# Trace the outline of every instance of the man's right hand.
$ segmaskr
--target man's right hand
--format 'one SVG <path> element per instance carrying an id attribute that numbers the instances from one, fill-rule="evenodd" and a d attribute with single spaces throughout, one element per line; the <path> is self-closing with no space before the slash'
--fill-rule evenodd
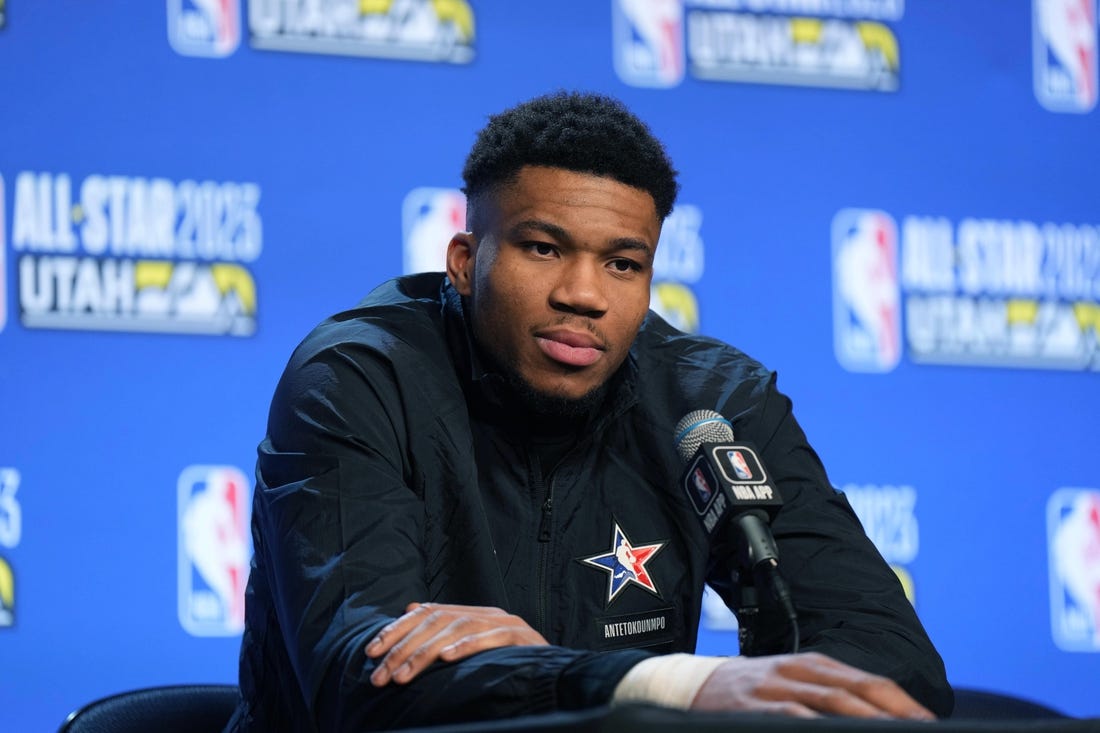
<path id="1" fill-rule="evenodd" d="M 373 684 L 380 687 L 392 682 L 405 685 L 435 661 L 454 662 L 482 651 L 508 646 L 547 645 L 547 641 L 521 618 L 494 607 L 428 603 L 409 603 L 404 614 L 381 630 L 365 649 L 368 657 L 380 660 L 370 679 Z"/>
<path id="2" fill-rule="evenodd" d="M 763 657 L 733 657 L 722 663 L 706 680 L 692 702 L 691 709 L 775 713 L 805 718 L 833 715 L 872 718 L 899 718 L 935 721 L 935 716 L 889 679 L 862 671 L 818 653 L 809 653 Z"/>

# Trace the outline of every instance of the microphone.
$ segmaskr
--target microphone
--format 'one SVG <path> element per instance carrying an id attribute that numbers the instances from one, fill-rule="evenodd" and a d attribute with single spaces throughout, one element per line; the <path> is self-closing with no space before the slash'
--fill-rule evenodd
<path id="1" fill-rule="evenodd" d="M 778 571 L 779 553 L 769 525 L 783 503 L 781 495 L 765 470 L 754 447 L 748 443 L 735 441 L 731 423 L 713 410 L 696 410 L 685 415 L 676 426 L 674 441 L 686 467 L 681 484 L 700 521 L 712 540 L 725 537 L 725 524 L 731 524 L 736 535 L 740 566 L 746 573 L 738 573 L 734 579 L 742 594 L 738 612 L 739 619 L 750 620 L 756 616 L 755 590 L 746 588 L 753 580 L 769 588 L 791 623 L 794 653 L 798 651 L 799 637 L 797 618 L 787 583 Z M 752 645 L 752 624 L 742 622 L 742 649 Z"/>

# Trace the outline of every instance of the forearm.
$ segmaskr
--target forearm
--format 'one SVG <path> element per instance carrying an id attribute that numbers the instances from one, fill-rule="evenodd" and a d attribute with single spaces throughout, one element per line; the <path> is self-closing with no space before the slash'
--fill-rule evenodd
<path id="1" fill-rule="evenodd" d="M 859 668 L 894 680 L 937 714 L 947 715 L 954 701 L 941 660 L 894 575 L 866 535 L 843 495 L 833 490 L 822 464 L 791 413 L 791 403 L 771 385 L 754 410 L 735 427 L 746 439 L 756 442 L 782 494 L 784 505 L 773 523 L 782 571 L 789 582 L 799 619 L 802 649 L 817 651 Z M 790 651 L 788 621 L 766 596 L 761 599 L 755 654 L 778 654 Z M 715 586 L 724 584 L 729 595 L 728 572 L 725 579 L 715 575 Z"/>
<path id="2" fill-rule="evenodd" d="M 433 664 L 407 684 L 390 683 L 376 688 L 369 679 L 378 662 L 364 655 L 363 646 L 348 645 L 328 671 L 316 704 L 316 721 L 320 730 L 359 731 L 503 718 L 562 710 L 582 709 L 608 703 L 619 680 L 637 663 L 650 655 L 634 650 L 602 654 L 553 646 L 505 647 L 486 651 L 457 662 L 441 662 Z"/>
<path id="3" fill-rule="evenodd" d="M 803 651 L 816 651 L 866 671 L 891 679 L 939 716 L 949 715 L 954 703 L 942 661 L 893 573 L 858 525 L 843 496 L 831 492 L 825 497 L 806 498 L 807 504 L 776 527 L 783 571 L 790 582 L 798 617 Z M 781 610 L 765 598 L 762 602 L 758 632 L 759 653 L 777 654 L 789 651 L 789 626 Z M 815 491 L 803 486 L 801 492 Z"/>
<path id="4" fill-rule="evenodd" d="M 804 650 L 818 652 L 861 669 L 894 680 L 912 696 L 941 717 L 949 715 L 953 707 L 953 696 L 942 661 L 891 571 L 881 560 L 882 567 L 864 571 L 875 576 L 875 587 L 855 585 L 842 591 L 826 588 L 817 589 L 801 588 L 795 591 Z M 781 628 L 781 622 L 774 625 L 771 645 L 780 647 L 776 651 L 784 651 L 785 634 L 776 634 L 775 629 Z M 843 577 L 843 564 L 840 565 L 838 577 Z"/>

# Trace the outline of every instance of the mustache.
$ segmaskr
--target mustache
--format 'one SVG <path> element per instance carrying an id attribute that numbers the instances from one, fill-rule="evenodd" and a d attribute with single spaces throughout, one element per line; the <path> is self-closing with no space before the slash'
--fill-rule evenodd
<path id="1" fill-rule="evenodd" d="M 551 321 L 533 328 L 531 332 L 536 332 L 551 329 L 557 327 L 563 327 L 578 330 L 582 329 L 587 331 L 608 348 L 613 348 L 612 340 L 608 339 L 601 329 L 590 319 L 582 316 L 568 315 L 564 314 Z"/>

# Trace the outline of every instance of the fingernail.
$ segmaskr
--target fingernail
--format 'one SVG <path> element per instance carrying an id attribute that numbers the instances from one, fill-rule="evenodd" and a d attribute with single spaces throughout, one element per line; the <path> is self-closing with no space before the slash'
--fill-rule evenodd
<path id="1" fill-rule="evenodd" d="M 371 674 L 370 680 L 373 685 L 380 687 L 385 685 L 387 681 L 386 673 L 384 668 L 378 668 Z"/>

